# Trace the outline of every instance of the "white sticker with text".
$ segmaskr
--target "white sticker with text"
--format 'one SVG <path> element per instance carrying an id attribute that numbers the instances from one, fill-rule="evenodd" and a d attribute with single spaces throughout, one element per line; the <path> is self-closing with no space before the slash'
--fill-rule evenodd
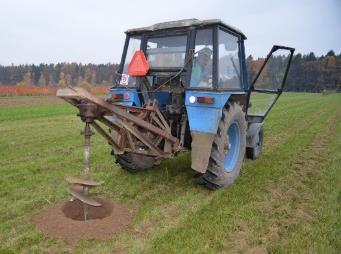
<path id="1" fill-rule="evenodd" d="M 129 77 L 129 75 L 127 74 L 122 74 L 120 82 L 120 85 L 128 85 Z"/>

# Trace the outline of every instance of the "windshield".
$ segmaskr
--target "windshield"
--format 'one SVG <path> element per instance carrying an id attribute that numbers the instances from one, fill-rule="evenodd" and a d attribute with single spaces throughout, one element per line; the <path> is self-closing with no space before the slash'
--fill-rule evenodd
<path id="1" fill-rule="evenodd" d="M 173 36 L 165 37 L 149 38 L 147 41 L 147 51 L 146 51 L 149 64 L 151 68 L 182 68 L 184 65 L 186 52 L 187 38 L 186 34 L 179 36 Z"/>

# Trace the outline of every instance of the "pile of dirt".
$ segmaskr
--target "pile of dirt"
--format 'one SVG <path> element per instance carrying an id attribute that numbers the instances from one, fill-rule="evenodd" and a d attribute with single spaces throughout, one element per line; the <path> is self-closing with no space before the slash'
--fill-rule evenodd
<path id="1" fill-rule="evenodd" d="M 88 220 L 84 221 L 83 218 L 83 204 L 77 200 L 73 201 L 61 202 L 49 208 L 36 216 L 35 216 L 34 220 L 38 228 L 48 235 L 54 237 L 65 240 L 71 244 L 75 243 L 79 239 L 108 239 L 112 234 L 120 231 L 127 227 L 131 223 L 133 211 L 118 204 L 101 198 L 94 198 L 103 205 L 100 207 L 89 207 Z"/>
<path id="2" fill-rule="evenodd" d="M 87 219 L 89 220 L 94 219 L 102 219 L 111 215 L 112 213 L 113 207 L 112 203 L 98 199 L 97 200 L 103 205 L 99 207 L 89 206 L 88 207 L 88 215 Z M 84 220 L 83 205 L 80 201 L 76 200 L 71 202 L 66 202 L 64 206 L 63 205 L 62 210 L 65 216 L 74 220 L 78 220 L 82 221 Z"/>

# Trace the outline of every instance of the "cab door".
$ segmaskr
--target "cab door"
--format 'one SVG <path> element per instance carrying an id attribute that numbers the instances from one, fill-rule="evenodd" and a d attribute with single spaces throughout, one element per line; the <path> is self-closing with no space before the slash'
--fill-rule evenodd
<path id="1" fill-rule="evenodd" d="M 268 55 L 266 59 L 253 60 L 250 64 L 249 69 L 252 75 L 252 70 L 260 68 L 253 80 L 249 88 L 247 98 L 247 121 L 253 123 L 262 123 L 269 112 L 276 102 L 283 90 L 293 55 L 295 49 L 289 47 L 274 45 Z"/>

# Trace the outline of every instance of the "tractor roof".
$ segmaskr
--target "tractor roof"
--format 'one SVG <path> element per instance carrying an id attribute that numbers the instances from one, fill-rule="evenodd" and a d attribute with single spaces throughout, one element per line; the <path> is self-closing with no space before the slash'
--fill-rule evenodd
<path id="1" fill-rule="evenodd" d="M 210 19 L 206 20 L 192 19 L 182 19 L 184 20 L 171 21 L 159 23 L 157 23 L 153 25 L 145 27 L 137 28 L 130 29 L 125 32 L 128 34 L 133 34 L 145 32 L 152 32 L 166 29 L 177 28 L 188 27 L 192 26 L 197 27 L 202 27 L 210 25 L 220 25 L 229 29 L 236 33 L 241 35 L 243 37 L 242 38 L 246 39 L 246 36 L 238 29 L 225 23 L 219 19 Z"/>

